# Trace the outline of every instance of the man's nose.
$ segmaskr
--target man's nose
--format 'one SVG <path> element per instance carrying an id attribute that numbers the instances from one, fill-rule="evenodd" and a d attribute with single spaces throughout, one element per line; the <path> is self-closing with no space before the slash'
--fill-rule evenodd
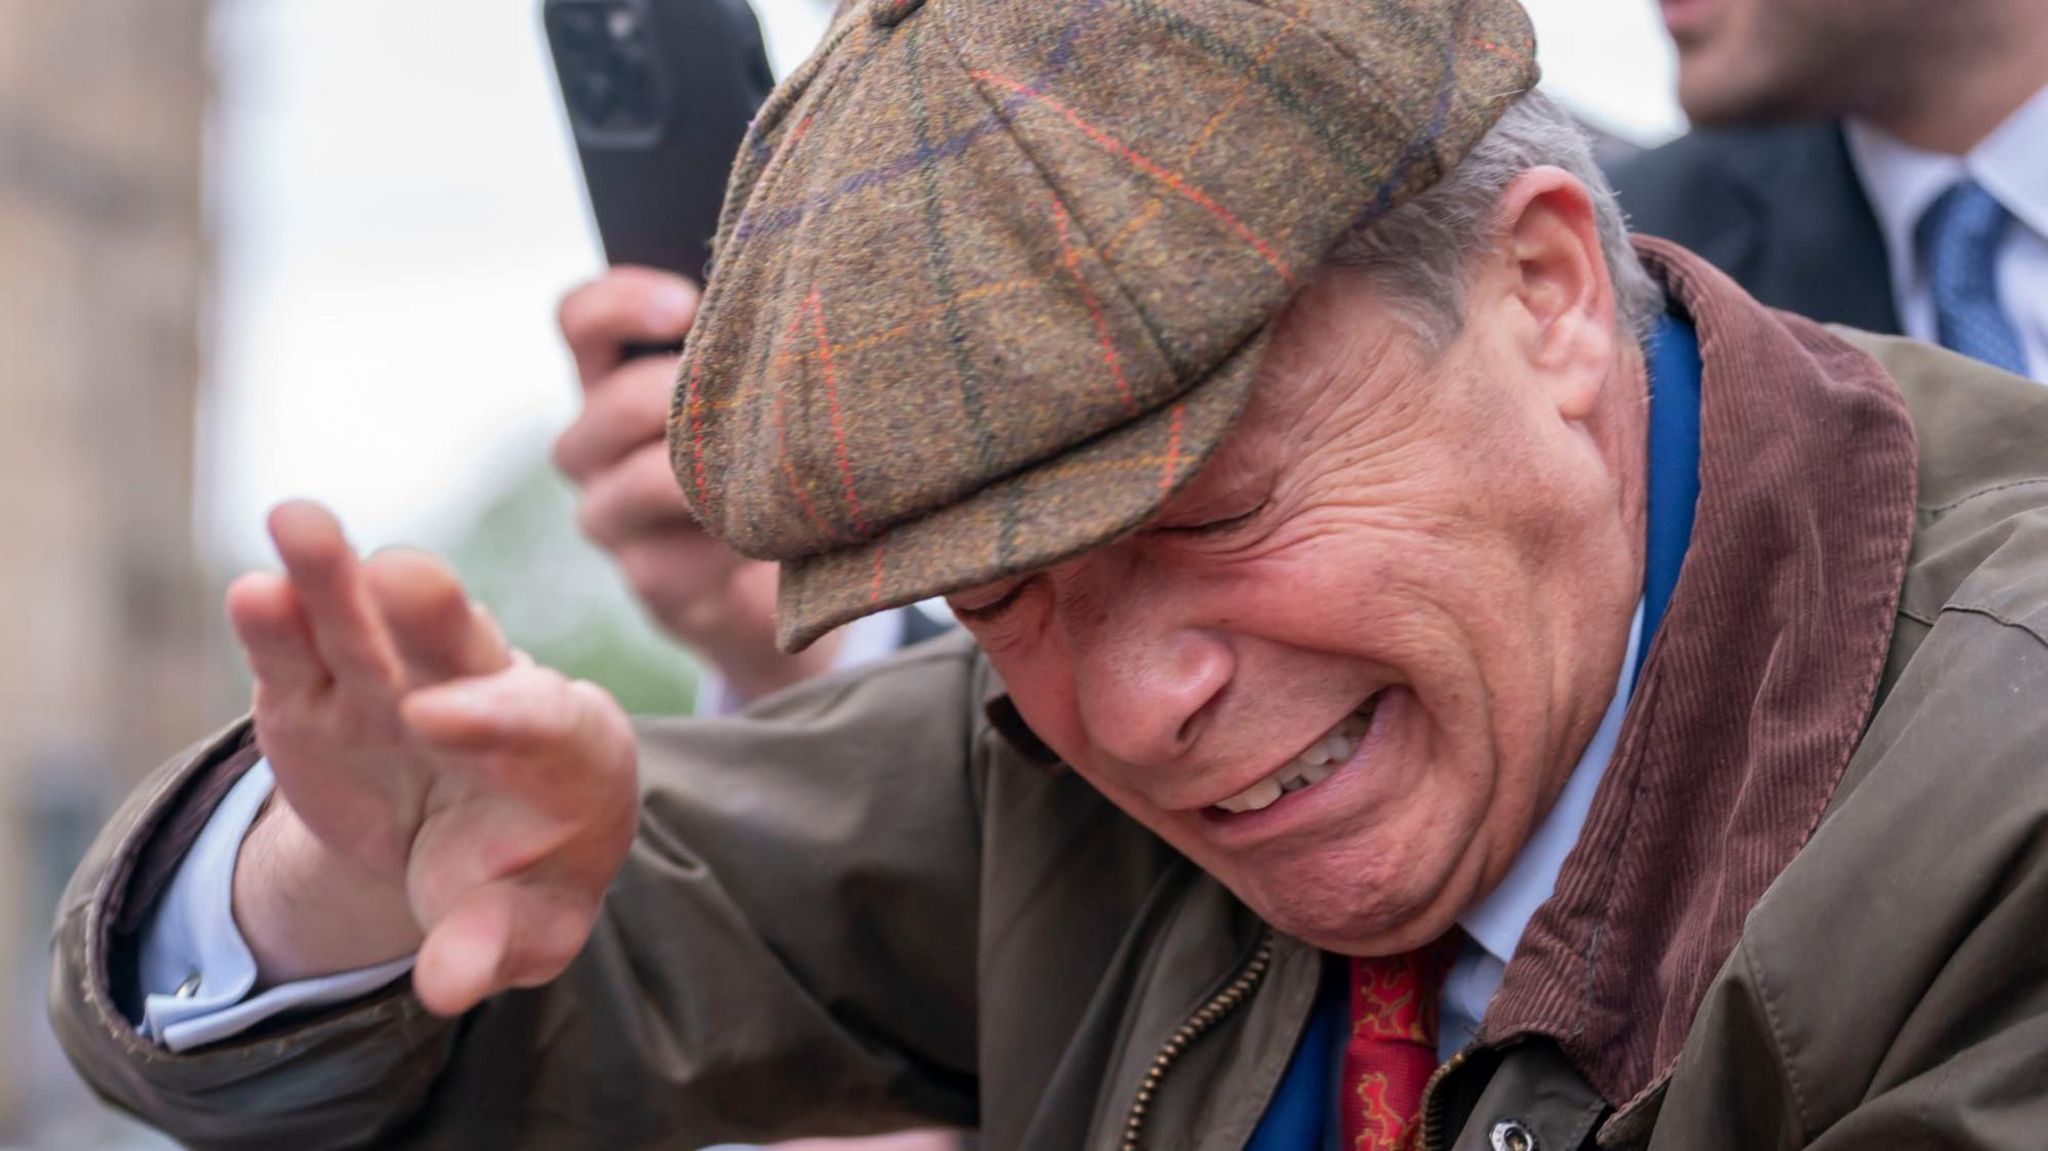
<path id="1" fill-rule="evenodd" d="M 1157 766 L 1175 762 L 1193 746 L 1215 711 L 1234 670 L 1234 656 L 1226 640 L 1214 632 L 1196 628 L 1148 626 L 1146 620 L 1105 621 L 1080 647 L 1075 685 L 1081 714 L 1092 743 L 1118 760 L 1135 765 Z"/>

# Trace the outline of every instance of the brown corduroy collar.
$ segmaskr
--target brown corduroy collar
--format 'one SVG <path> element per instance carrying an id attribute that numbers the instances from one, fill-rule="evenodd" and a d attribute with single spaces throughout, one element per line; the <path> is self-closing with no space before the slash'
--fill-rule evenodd
<path id="1" fill-rule="evenodd" d="M 1554 1040 L 1609 1103 L 1625 1107 L 1659 1082 L 1674 1064 L 1707 987 L 1734 947 L 1747 914 L 1817 826 L 1865 727 L 1886 658 L 1914 525 L 1918 443 L 1898 387 L 1874 361 L 1809 321 L 1766 309 L 1699 257 L 1667 242 L 1639 239 L 1639 253 L 1698 331 L 1702 350 L 1701 487 L 1692 539 L 1669 607 L 1635 689 L 1617 748 L 1553 894 L 1530 922 L 1479 1033 L 1490 1044 L 1538 1034 Z"/>

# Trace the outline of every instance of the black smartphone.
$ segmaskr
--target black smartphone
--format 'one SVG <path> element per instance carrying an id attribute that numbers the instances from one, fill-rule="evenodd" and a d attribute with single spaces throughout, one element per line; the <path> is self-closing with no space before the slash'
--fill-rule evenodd
<path id="1" fill-rule="evenodd" d="M 646 265 L 678 272 L 702 282 L 731 166 L 751 118 L 774 84 L 758 22 L 747 0 L 543 0 L 542 17 L 600 238 L 609 263 Z"/>

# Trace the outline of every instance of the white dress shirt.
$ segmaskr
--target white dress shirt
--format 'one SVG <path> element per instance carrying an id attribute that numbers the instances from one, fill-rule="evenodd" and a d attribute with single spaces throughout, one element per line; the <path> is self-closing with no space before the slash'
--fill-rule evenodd
<path id="1" fill-rule="evenodd" d="M 251 997 L 259 974 L 255 960 L 232 915 L 232 878 L 242 840 L 275 784 L 268 762 L 259 762 L 230 790 L 185 857 L 143 935 L 138 956 L 140 983 L 145 995 L 139 1033 L 179 1052 L 233 1036 L 276 1014 L 337 1003 L 368 994 L 410 971 L 412 955 L 370 968 L 275 986 Z"/>
<path id="2" fill-rule="evenodd" d="M 1965 176 L 1972 177 L 2014 217 L 1997 254 L 1996 275 L 2002 305 L 2018 331 L 2032 378 L 2048 383 L 2048 88 L 2043 88 L 1965 156 L 1943 155 L 1916 150 L 1869 124 L 1851 120 L 1844 126 L 1852 162 L 1879 223 L 1888 258 L 1895 304 L 1905 334 L 1921 340 L 1936 342 L 1935 308 L 1927 274 L 1916 250 L 1913 233 L 1922 215 L 1946 189 Z"/>
<path id="3" fill-rule="evenodd" d="M 186 856 L 141 940 L 140 969 L 145 1005 L 139 1032 L 176 1052 L 229 1038 L 278 1013 L 337 1004 L 369 993 L 408 972 L 414 959 L 406 957 L 367 969 L 279 985 L 249 999 L 258 974 L 253 958 L 232 914 L 232 873 L 241 842 L 275 783 L 267 762 L 259 762 L 228 794 Z M 1556 802 L 1498 887 L 1458 919 L 1469 939 L 1445 979 L 1440 1012 L 1440 1051 L 1445 1059 L 1469 1042 L 1532 915 L 1553 891 L 1561 866 L 1580 834 L 1599 783 L 1612 756 L 1631 692 L 1644 616 L 1640 601 L 1631 627 L 1624 664 L 1604 717 Z"/>

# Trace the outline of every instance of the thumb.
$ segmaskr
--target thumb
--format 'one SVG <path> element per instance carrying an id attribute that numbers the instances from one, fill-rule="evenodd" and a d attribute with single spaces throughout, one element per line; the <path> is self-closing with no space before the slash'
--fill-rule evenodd
<path id="1" fill-rule="evenodd" d="M 450 1017 L 466 1012 L 502 987 L 500 974 L 511 947 L 515 920 L 515 891 L 510 883 L 485 884 L 464 895 L 429 931 L 421 947 L 413 972 L 414 990 L 424 1005 L 435 1014 Z"/>
<path id="2" fill-rule="evenodd" d="M 567 888 L 530 884 L 515 878 L 482 884 L 463 895 L 429 930 L 414 966 L 414 990 L 430 1011 L 449 1017 L 465 1012 L 491 995 L 512 987 L 538 987 L 560 976 L 582 950 L 593 930 L 600 900 Z"/>

